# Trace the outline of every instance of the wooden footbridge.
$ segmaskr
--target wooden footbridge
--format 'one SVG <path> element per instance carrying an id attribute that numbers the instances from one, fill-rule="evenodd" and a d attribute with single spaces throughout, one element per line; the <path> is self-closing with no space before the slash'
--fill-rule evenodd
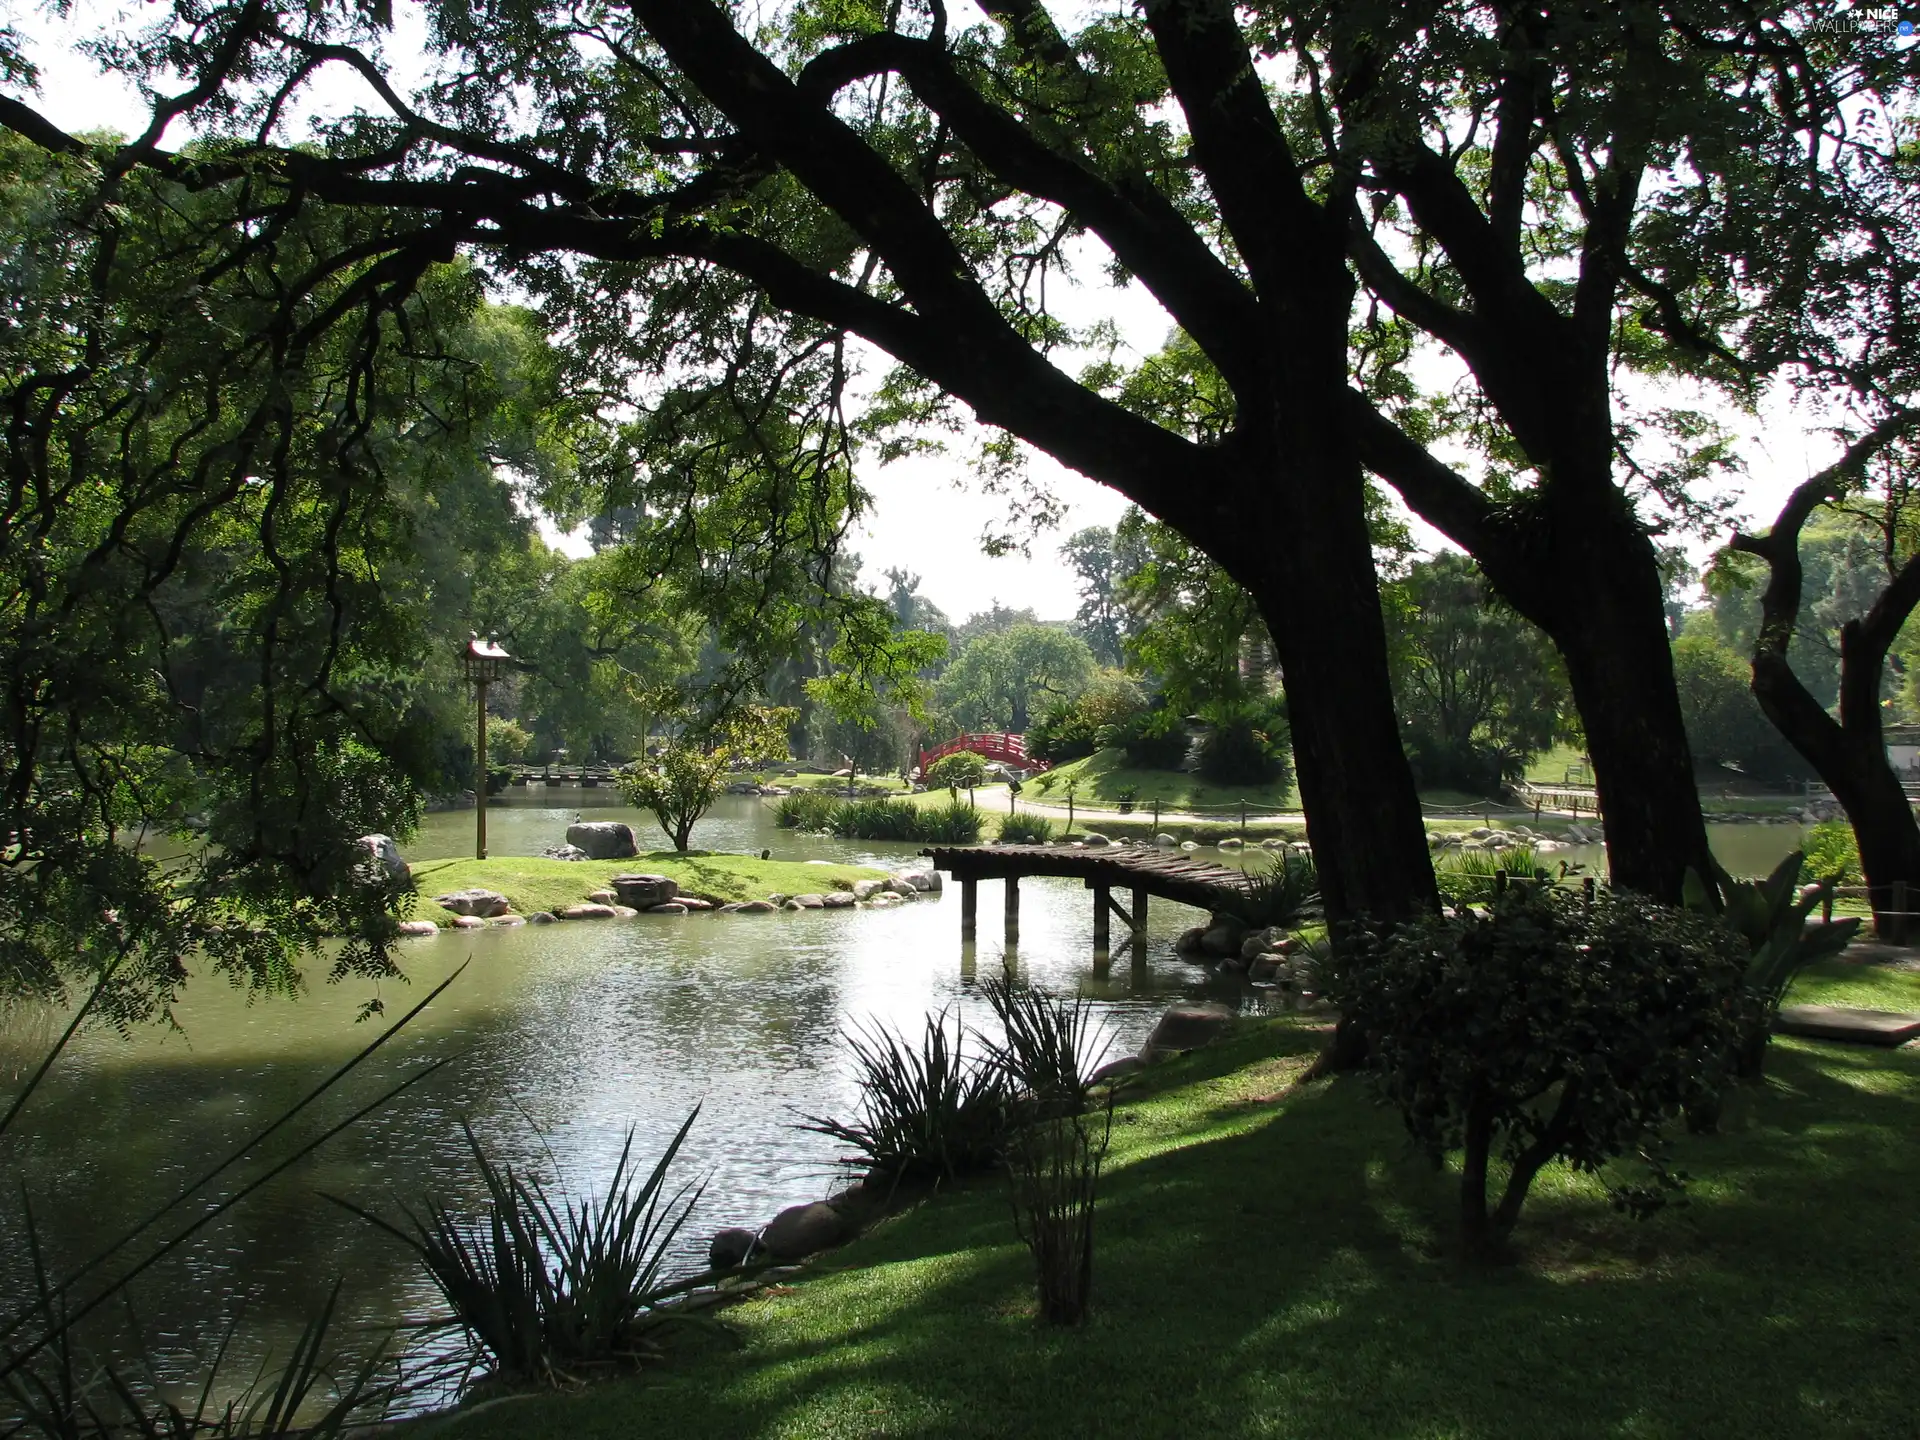
<path id="1" fill-rule="evenodd" d="M 957 846 L 923 849 L 936 868 L 950 873 L 961 885 L 961 936 L 964 942 L 975 938 L 978 880 L 1005 880 L 1005 929 L 1009 942 L 1018 935 L 1019 879 L 1029 876 L 1079 877 L 1094 894 L 1094 943 L 1097 951 L 1109 948 L 1109 915 L 1117 916 L 1136 940 L 1145 932 L 1149 895 L 1210 910 L 1225 908 L 1247 894 L 1248 878 L 1244 871 L 1167 852 L 1127 847 L 1085 850 L 1034 845 Z M 1112 896 L 1115 889 L 1131 890 L 1132 909 L 1123 908 Z"/>

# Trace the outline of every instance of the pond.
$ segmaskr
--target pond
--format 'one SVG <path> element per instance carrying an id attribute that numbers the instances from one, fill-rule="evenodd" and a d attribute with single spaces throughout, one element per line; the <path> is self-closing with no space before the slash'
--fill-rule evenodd
<path id="1" fill-rule="evenodd" d="M 1171 942 L 1200 912 L 1156 901 L 1146 945 L 1093 973 L 1090 896 L 1075 879 L 1024 881 L 1019 946 L 1008 950 L 997 930 L 997 884 L 986 884 L 978 945 L 959 942 L 957 892 L 888 910 L 721 917 L 654 917 L 460 933 L 405 943 L 399 956 L 408 981 L 380 989 L 393 1017 L 463 963 L 467 968 L 440 999 L 266 1155 L 277 1158 L 432 1058 L 447 1067 L 351 1128 L 202 1231 L 141 1280 L 132 1311 L 171 1374 L 190 1375 L 244 1306 L 229 1373 L 247 1374 L 267 1347 L 282 1353 L 338 1275 L 349 1321 L 377 1327 L 433 1311 L 433 1295 L 399 1247 L 323 1197 L 332 1195 L 391 1215 L 431 1194 L 470 1214 L 481 1201 L 461 1127 L 466 1121 L 494 1156 L 563 1189 L 595 1188 L 607 1178 L 628 1132 L 648 1165 L 694 1107 L 700 1107 L 678 1174 L 704 1187 L 678 1248 L 694 1269 L 714 1228 L 762 1223 L 782 1206 L 829 1193 L 840 1147 L 796 1126 L 806 1115 L 851 1115 L 854 1096 L 842 1034 L 849 1026 L 882 1023 L 916 1030 L 926 1013 L 947 1008 L 971 1025 L 987 1018 L 977 981 L 1008 968 L 1029 982 L 1091 999 L 1119 1054 L 1132 1051 L 1170 1000 L 1202 994 L 1258 1009 L 1261 993 L 1174 957 Z M 25 1173 L 42 1239 L 57 1267 L 69 1267 L 280 1111 L 377 1033 L 353 1019 L 372 987 L 316 981 L 299 1001 L 257 1001 L 217 983 L 189 984 L 173 1029 L 84 1035 L 6 1139 L 8 1176 Z M 575 812 L 630 821 L 648 848 L 660 832 L 605 791 L 530 787 L 489 807 L 491 853 L 532 854 L 560 841 Z M 696 847 L 902 866 L 917 847 L 803 837 L 775 828 L 762 801 L 728 796 L 695 830 Z M 1763 870 L 1796 841 L 1793 828 L 1716 826 L 1715 846 L 1734 869 Z M 406 852 L 411 861 L 471 854 L 472 810 L 432 814 Z M 23 1295 L 28 1284 L 19 1204 L 0 1209 L 0 1294 Z M 92 1336 L 108 1352 L 125 1345 L 119 1320 Z"/>

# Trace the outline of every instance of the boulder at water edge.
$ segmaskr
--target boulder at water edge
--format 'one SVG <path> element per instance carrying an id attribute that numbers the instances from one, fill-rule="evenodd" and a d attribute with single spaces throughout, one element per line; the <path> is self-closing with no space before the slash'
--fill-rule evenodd
<path id="1" fill-rule="evenodd" d="M 1174 943 L 1174 949 L 1181 954 L 1196 954 L 1200 952 L 1202 939 L 1206 932 L 1206 927 L 1193 927 L 1181 933 Z"/>
<path id="2" fill-rule="evenodd" d="M 639 909 L 646 909 L 679 899 L 679 888 L 676 881 L 664 875 L 631 873 L 614 875 L 608 883 L 616 893 L 618 903 Z"/>
<path id="3" fill-rule="evenodd" d="M 683 915 L 689 913 L 688 908 L 683 902 L 670 901 L 649 907 L 647 913 Z"/>
<path id="4" fill-rule="evenodd" d="M 856 895 L 848 891 L 836 891 L 825 894 L 821 896 L 823 908 L 837 909 L 853 907 L 857 902 Z"/>
<path id="5" fill-rule="evenodd" d="M 392 838 L 384 834 L 375 833 L 359 837 L 355 844 L 365 847 L 368 852 L 367 860 L 355 868 L 368 879 L 380 879 L 392 886 L 404 889 L 412 888 L 410 871 Z"/>
<path id="6" fill-rule="evenodd" d="M 398 923 L 399 935 L 416 937 L 437 936 L 440 932 L 439 928 L 434 922 L 427 920 L 408 920 Z"/>
<path id="7" fill-rule="evenodd" d="M 569 826 L 566 833 L 566 843 L 584 850 L 589 858 L 597 860 L 633 857 L 637 852 L 634 835 L 630 826 L 623 822 L 577 822 Z"/>
<path id="8" fill-rule="evenodd" d="M 1237 958 L 1240 954 L 1242 943 L 1247 933 L 1245 924 L 1234 917 L 1220 916 L 1203 932 L 1200 942 L 1200 948 L 1207 953 L 1222 958 Z"/>
<path id="9" fill-rule="evenodd" d="M 839 1211 L 824 1202 L 815 1202 L 790 1207 L 780 1212 L 761 1232 L 760 1242 L 774 1259 L 796 1260 L 838 1244 L 850 1237 L 852 1226 Z"/>
<path id="10" fill-rule="evenodd" d="M 850 892 L 856 900 L 867 900 L 886 887 L 888 881 L 877 879 L 864 879 L 854 883 Z"/>
<path id="11" fill-rule="evenodd" d="M 557 919 L 564 920 L 607 919 L 616 918 L 615 907 L 602 904 L 588 903 L 564 907 L 554 912 Z"/>
<path id="12" fill-rule="evenodd" d="M 1155 835 L 1152 842 L 1157 848 L 1176 848 L 1179 842 L 1173 835 L 1163 832 Z"/>
<path id="13" fill-rule="evenodd" d="M 454 928 L 463 929 L 484 928 L 487 924 L 487 920 L 475 915 L 455 915 L 449 924 Z"/>
<path id="14" fill-rule="evenodd" d="M 541 854 L 545 857 L 570 862 L 584 861 L 590 858 L 585 850 L 570 844 L 547 847 Z"/>
<path id="15" fill-rule="evenodd" d="M 1149 1063 L 1165 1056 L 1197 1048 L 1218 1039 L 1233 1024 L 1234 1012 L 1219 1002 L 1188 1002 L 1171 1006 L 1159 1020 L 1138 1053 L 1141 1060 Z"/>
<path id="16" fill-rule="evenodd" d="M 1108 1083 L 1124 1078 L 1135 1073 L 1144 1068 L 1145 1062 L 1137 1055 L 1124 1056 L 1099 1066 L 1088 1078 L 1088 1085 Z"/>
<path id="17" fill-rule="evenodd" d="M 530 923 L 538 925 L 556 923 L 558 918 L 553 913 L 545 911 L 531 913 L 528 917 Z"/>
<path id="18" fill-rule="evenodd" d="M 718 1231 L 711 1239 L 709 1249 L 709 1261 L 712 1268 L 718 1270 L 738 1268 L 754 1256 L 757 1248 L 756 1235 L 750 1230 L 734 1227 Z"/>
<path id="19" fill-rule="evenodd" d="M 437 896 L 436 903 L 458 916 L 469 916 L 485 918 L 505 913 L 511 908 L 508 898 L 500 893 L 476 887 Z"/>

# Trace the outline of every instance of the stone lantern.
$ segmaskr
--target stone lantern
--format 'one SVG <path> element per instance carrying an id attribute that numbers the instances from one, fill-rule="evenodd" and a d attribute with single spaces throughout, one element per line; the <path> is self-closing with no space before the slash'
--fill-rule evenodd
<path id="1" fill-rule="evenodd" d="M 487 859 L 487 836 L 486 832 L 488 775 L 486 749 L 487 693 L 488 685 L 499 680 L 513 663 L 512 658 L 491 636 L 484 639 L 472 632 L 461 653 L 462 669 L 466 680 L 475 686 L 477 694 L 476 725 L 476 859 Z"/>

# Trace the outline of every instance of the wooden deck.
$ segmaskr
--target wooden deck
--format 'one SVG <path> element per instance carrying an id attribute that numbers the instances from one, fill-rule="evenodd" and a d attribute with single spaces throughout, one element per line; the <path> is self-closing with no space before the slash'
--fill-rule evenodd
<path id="1" fill-rule="evenodd" d="M 1011 941 L 1018 933 L 1018 880 L 1028 876 L 1078 877 L 1095 896 L 1095 949 L 1108 948 L 1109 914 L 1117 916 L 1135 937 L 1145 930 L 1148 897 L 1155 896 L 1213 911 L 1245 894 L 1248 878 L 1242 870 L 1189 858 L 1183 853 L 1125 847 L 1087 850 L 1035 845 L 990 845 L 958 847 L 932 847 L 922 851 L 938 869 L 949 872 L 960 884 L 962 940 L 974 939 L 978 880 L 1006 880 L 1006 932 Z M 1131 911 L 1113 899 L 1113 890 L 1131 890 Z"/>

